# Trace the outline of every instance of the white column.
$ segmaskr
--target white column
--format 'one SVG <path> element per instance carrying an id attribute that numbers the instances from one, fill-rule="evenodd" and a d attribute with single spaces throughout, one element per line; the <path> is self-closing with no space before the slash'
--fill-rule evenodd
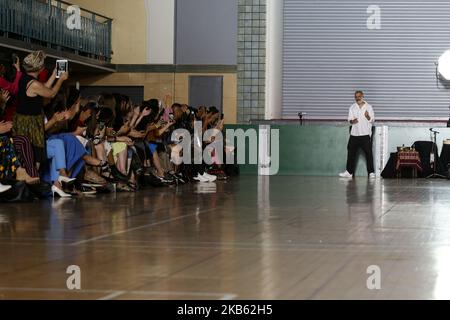
<path id="1" fill-rule="evenodd" d="M 374 133 L 374 142 L 375 140 L 373 153 L 374 159 L 374 167 L 376 176 L 380 176 L 382 171 L 386 165 L 388 161 L 390 156 L 389 149 L 389 126 L 376 126 Z"/>
<path id="2" fill-rule="evenodd" d="M 282 114 L 282 75 L 283 33 L 283 12 L 284 0 L 267 0 L 266 17 L 267 30 L 266 39 L 266 98 L 265 119 L 280 119 Z"/>
<path id="3" fill-rule="evenodd" d="M 270 125 L 259 125 L 258 136 L 258 173 L 260 176 L 269 175 L 270 169 Z"/>
<path id="4" fill-rule="evenodd" d="M 175 0 L 145 0 L 147 15 L 147 29 L 148 39 L 147 60 L 149 64 L 173 64 L 174 60 L 175 22 Z"/>

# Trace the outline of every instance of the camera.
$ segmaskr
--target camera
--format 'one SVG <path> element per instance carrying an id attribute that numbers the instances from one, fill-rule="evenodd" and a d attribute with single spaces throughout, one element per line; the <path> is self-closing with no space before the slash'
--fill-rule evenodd
<path id="1" fill-rule="evenodd" d="M 100 136 L 95 136 L 93 140 L 93 144 L 96 145 L 100 144 L 102 142 L 102 138 L 101 140 Z"/>
<path id="2" fill-rule="evenodd" d="M 18 55 L 14 53 L 13 55 L 12 53 L 12 64 L 16 64 L 17 63 L 19 59 Z"/>

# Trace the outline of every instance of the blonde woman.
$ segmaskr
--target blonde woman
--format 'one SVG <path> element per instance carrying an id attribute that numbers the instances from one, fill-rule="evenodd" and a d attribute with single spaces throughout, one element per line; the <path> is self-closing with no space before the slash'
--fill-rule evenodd
<path id="1" fill-rule="evenodd" d="M 44 101 L 45 98 L 54 98 L 61 87 L 64 81 L 68 79 L 68 73 L 62 73 L 55 85 L 56 75 L 56 69 L 50 78 L 46 83 L 42 83 L 37 80 L 38 75 L 45 69 L 45 53 L 41 51 L 36 51 L 28 55 L 23 62 L 23 68 L 26 72 L 22 76 L 19 82 L 18 103 L 17 109 L 13 121 L 13 136 L 20 135 L 28 137 L 32 144 L 38 169 L 40 164 L 47 161 L 45 142 L 44 117 L 43 111 Z"/>

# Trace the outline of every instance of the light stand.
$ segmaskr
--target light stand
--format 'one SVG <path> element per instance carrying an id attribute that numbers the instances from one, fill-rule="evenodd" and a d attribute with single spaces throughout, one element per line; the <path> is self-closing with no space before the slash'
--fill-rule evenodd
<path id="1" fill-rule="evenodd" d="M 450 117 L 449 115 L 449 120 L 447 122 L 447 127 L 450 127 Z M 449 109 L 450 111 L 450 107 L 449 105 Z"/>
<path id="2" fill-rule="evenodd" d="M 433 178 L 443 178 L 445 179 L 446 177 L 437 173 L 436 171 L 437 165 L 437 152 L 436 148 L 437 148 L 436 140 L 437 142 L 436 135 L 440 133 L 438 132 L 433 130 L 433 128 L 430 128 L 430 132 L 434 133 L 433 134 L 433 143 L 431 153 L 432 151 L 433 161 L 433 174 L 432 174 L 425 178 L 428 178 L 426 179 Z"/>
<path id="3" fill-rule="evenodd" d="M 301 127 L 303 124 L 303 117 L 307 114 L 303 112 L 299 112 L 298 115 Z"/>

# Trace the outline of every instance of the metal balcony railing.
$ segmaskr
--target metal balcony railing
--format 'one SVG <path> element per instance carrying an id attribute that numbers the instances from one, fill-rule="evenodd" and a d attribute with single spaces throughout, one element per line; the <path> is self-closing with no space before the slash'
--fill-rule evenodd
<path id="1" fill-rule="evenodd" d="M 0 34 L 9 38 L 19 39 L 29 43 L 36 43 L 63 51 L 70 51 L 79 55 L 88 57 L 102 61 L 110 62 L 112 51 L 111 45 L 112 39 L 112 19 L 103 16 L 87 10 L 81 9 L 81 28 L 70 30 L 67 25 L 69 17 L 67 9 L 71 4 L 57 0 L 0 0 Z"/>

